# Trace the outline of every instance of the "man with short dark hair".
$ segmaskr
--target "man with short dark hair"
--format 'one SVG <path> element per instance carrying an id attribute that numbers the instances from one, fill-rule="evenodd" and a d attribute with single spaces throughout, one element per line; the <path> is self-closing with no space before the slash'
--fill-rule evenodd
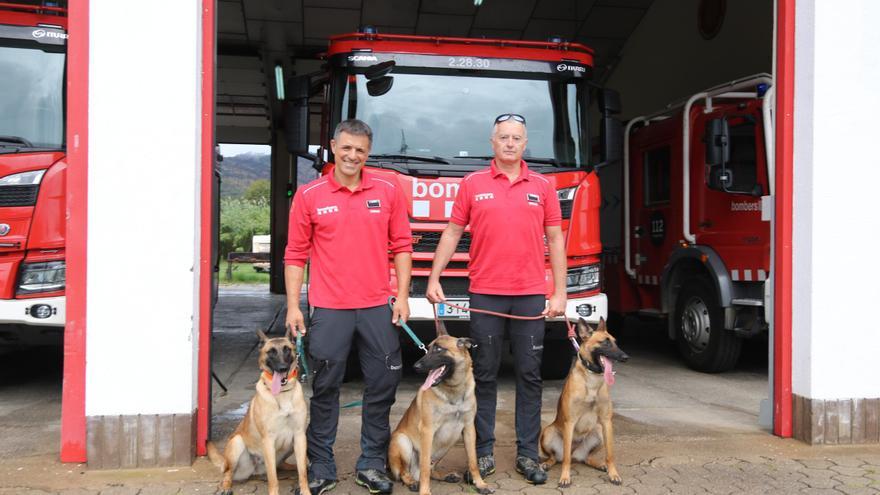
<path id="1" fill-rule="evenodd" d="M 451 258 L 466 226 L 470 225 L 471 237 L 469 270 L 471 307 L 522 316 L 544 315 L 552 318 L 564 314 L 566 299 L 566 259 L 559 201 L 555 188 L 547 178 L 530 170 L 522 158 L 527 142 L 525 118 L 517 114 L 502 114 L 496 118 L 491 139 L 494 157 L 489 167 L 465 176 L 455 199 L 450 220 L 439 241 L 428 283 L 427 298 L 436 303 L 446 300 L 438 278 Z M 478 406 L 476 418 L 478 465 L 483 478 L 495 472 L 494 452 L 497 387 L 496 379 L 500 363 L 505 326 L 508 326 L 515 367 L 516 388 L 515 427 L 517 439 L 516 469 L 530 483 L 543 484 L 548 476 L 538 463 L 542 385 L 540 372 L 545 328 L 544 320 L 516 320 L 472 312 L 470 335 L 477 343 L 474 359 L 474 373 Z M 548 243 L 554 288 L 548 303 L 545 299 L 545 235 Z"/>
<path id="2" fill-rule="evenodd" d="M 392 483 L 386 475 L 387 448 L 390 437 L 389 414 L 401 375 L 400 337 L 392 325 L 409 318 L 408 295 L 410 281 L 412 242 L 405 197 L 401 189 L 393 180 L 363 169 L 372 143 L 372 131 L 364 122 L 353 119 L 339 123 L 330 144 L 336 162 L 328 174 L 298 189 L 290 213 L 288 242 L 285 254 L 285 278 L 287 293 L 287 325 L 302 334 L 307 333 L 299 304 L 305 264 L 309 259 L 309 301 L 313 309 L 309 333 L 309 353 L 314 373 L 313 394 L 310 403 L 310 422 L 307 433 L 311 493 L 317 495 L 335 488 L 337 475 L 333 451 L 339 419 L 339 391 L 352 342 L 356 339 L 365 385 L 362 410 L 361 455 L 357 462 L 356 482 L 374 494 L 392 492 Z M 390 308 L 387 300 L 391 294 L 388 252 L 393 254 L 397 283 L 396 300 Z"/>

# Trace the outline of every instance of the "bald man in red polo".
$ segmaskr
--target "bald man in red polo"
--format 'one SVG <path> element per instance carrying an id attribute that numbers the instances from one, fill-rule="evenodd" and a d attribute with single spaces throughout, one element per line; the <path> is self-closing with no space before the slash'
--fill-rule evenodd
<path id="1" fill-rule="evenodd" d="M 312 495 L 319 495 L 336 487 L 337 473 L 333 451 L 339 418 L 339 391 L 351 345 L 356 340 L 365 384 L 362 410 L 361 453 L 356 466 L 356 483 L 367 488 L 373 494 L 391 493 L 393 485 L 386 474 L 387 452 L 390 435 L 389 417 L 402 371 L 399 336 L 392 324 L 409 317 L 408 297 L 411 267 L 412 239 L 405 196 L 396 183 L 364 169 L 372 143 L 372 132 L 365 122 L 351 118 L 338 124 L 330 143 L 336 162 L 330 173 L 298 189 L 290 213 L 288 243 L 285 254 L 285 278 L 287 293 L 287 326 L 305 334 L 304 318 L 299 305 L 305 262 L 310 259 L 308 298 L 313 309 L 309 332 L 309 356 L 315 373 L 308 431 L 309 484 Z M 389 251 L 393 257 L 397 281 L 397 293 L 390 291 Z M 392 295 L 398 296 L 392 308 L 388 307 L 388 299 Z"/>
<path id="2" fill-rule="evenodd" d="M 469 174 L 463 179 L 454 203 L 450 220 L 437 247 L 427 290 L 427 298 L 433 302 L 445 301 L 445 297 L 439 280 L 466 227 L 470 225 L 472 237 L 469 266 L 471 307 L 524 316 L 542 315 L 553 317 L 564 314 L 566 299 L 566 260 L 559 202 L 556 190 L 547 178 L 530 170 L 522 158 L 527 142 L 526 119 L 519 114 L 503 114 L 496 118 L 491 140 L 494 156 L 489 168 Z M 538 462 L 542 384 L 540 372 L 545 328 L 544 320 L 515 320 L 471 312 L 471 337 L 478 343 L 474 357 L 474 371 L 478 407 L 476 418 L 478 466 L 483 477 L 495 472 L 494 452 L 497 387 L 496 379 L 500 363 L 504 332 L 507 325 L 515 362 L 516 391 L 515 424 L 517 439 L 516 469 L 530 484 L 546 483 L 547 475 Z M 545 235 L 548 242 L 554 291 L 547 302 L 545 297 Z"/>

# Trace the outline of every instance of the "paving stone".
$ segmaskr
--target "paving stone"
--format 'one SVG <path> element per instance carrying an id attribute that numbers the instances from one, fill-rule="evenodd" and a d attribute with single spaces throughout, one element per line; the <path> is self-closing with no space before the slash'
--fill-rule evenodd
<path id="1" fill-rule="evenodd" d="M 833 466 L 828 469 L 833 471 L 842 475 L 851 476 L 862 476 L 866 474 L 866 470 L 862 467 L 840 466 Z"/>
<path id="2" fill-rule="evenodd" d="M 836 475 L 837 473 L 828 469 L 816 469 L 811 468 L 799 471 L 804 474 L 810 478 L 830 478 Z"/>
<path id="3" fill-rule="evenodd" d="M 69 489 L 64 489 L 59 492 L 59 495 L 98 495 L 100 490 L 92 490 L 84 488 L 71 488 Z"/>
<path id="4" fill-rule="evenodd" d="M 181 486 L 179 493 L 182 495 L 195 495 L 214 494 L 217 489 L 217 482 L 190 482 Z M 283 485 L 281 490 L 284 490 Z"/>
<path id="5" fill-rule="evenodd" d="M 832 489 L 824 488 L 806 488 L 801 491 L 800 494 L 813 495 L 840 495 L 841 492 Z"/>
<path id="6" fill-rule="evenodd" d="M 506 479 L 501 479 L 497 480 L 497 485 L 500 489 L 504 490 L 519 491 L 526 488 L 530 485 L 525 481 L 522 478 L 518 479 L 512 479 L 508 478 Z"/>
<path id="7" fill-rule="evenodd" d="M 842 486 L 835 488 L 840 492 L 850 495 L 875 495 L 880 492 L 880 490 L 868 487 Z"/>
<path id="8" fill-rule="evenodd" d="M 530 486 L 519 492 L 525 495 L 558 495 L 561 491 L 551 485 L 543 485 L 541 486 Z"/>
<path id="9" fill-rule="evenodd" d="M 678 495 L 707 494 L 707 491 L 702 487 L 698 486 L 678 484 L 676 484 L 666 487 L 670 489 L 670 493 Z"/>
<path id="10" fill-rule="evenodd" d="M 815 469 L 825 469 L 829 468 L 835 464 L 828 460 L 824 459 L 797 459 L 801 464 L 808 468 Z"/>
<path id="11" fill-rule="evenodd" d="M 597 490 L 590 486 L 586 486 L 574 484 L 569 488 L 564 490 L 563 493 L 566 495 L 593 495 L 599 493 Z"/>
<path id="12" fill-rule="evenodd" d="M 632 485 L 633 490 L 639 495 L 662 495 L 669 494 L 670 490 L 664 486 L 658 486 L 646 485 L 639 483 Z"/>
<path id="13" fill-rule="evenodd" d="M 139 495 L 175 495 L 180 494 L 180 486 L 176 484 L 154 484 L 152 485 L 148 485 L 142 488 L 138 494 Z M 235 493 L 243 493 L 239 490 L 236 490 Z"/>
<path id="14" fill-rule="evenodd" d="M 853 476 L 837 475 L 832 478 L 841 482 L 841 486 L 835 487 L 839 489 L 842 486 L 857 487 L 861 487 L 868 486 L 871 481 L 870 479 L 862 476 Z"/>
<path id="15" fill-rule="evenodd" d="M 100 495 L 137 495 L 140 490 L 140 487 L 134 486 L 116 485 L 104 488 L 99 491 Z"/>
<path id="16" fill-rule="evenodd" d="M 633 494 L 637 493 L 632 487 L 628 486 L 621 486 L 615 485 L 609 482 L 593 486 L 594 490 L 599 494 L 612 494 L 616 495 L 627 494 Z"/>
<path id="17" fill-rule="evenodd" d="M 826 478 L 813 477 L 809 477 L 802 480 L 806 485 L 811 488 L 826 488 L 831 489 L 840 484 L 840 482 L 830 477 Z"/>
<path id="18" fill-rule="evenodd" d="M 842 456 L 831 459 L 837 466 L 841 466 L 858 467 L 864 463 L 861 458 L 857 457 L 847 457 Z"/>

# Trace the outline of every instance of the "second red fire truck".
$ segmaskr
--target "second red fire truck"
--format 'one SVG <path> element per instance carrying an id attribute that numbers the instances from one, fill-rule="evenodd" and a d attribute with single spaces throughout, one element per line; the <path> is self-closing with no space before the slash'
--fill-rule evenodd
<path id="1" fill-rule="evenodd" d="M 675 339 L 683 359 L 694 369 L 707 372 L 727 371 L 737 363 L 743 339 L 763 335 L 768 327 L 766 313 L 769 292 L 773 163 L 772 80 L 769 75 L 757 75 L 708 89 L 657 113 L 630 119 L 624 131 L 624 159 L 621 167 L 606 167 L 601 172 L 605 207 L 603 211 L 603 235 L 606 291 L 613 312 L 667 317 L 669 338 Z"/>

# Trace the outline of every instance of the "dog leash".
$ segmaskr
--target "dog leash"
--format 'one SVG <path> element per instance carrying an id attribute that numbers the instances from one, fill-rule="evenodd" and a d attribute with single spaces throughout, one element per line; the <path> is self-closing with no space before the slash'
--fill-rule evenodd
<path id="1" fill-rule="evenodd" d="M 467 312 L 473 312 L 511 319 L 524 320 L 533 320 L 544 319 L 545 315 L 527 316 L 514 315 L 488 310 L 457 305 L 444 300 L 443 303 L 451 307 Z M 567 329 L 567 337 L 572 344 L 575 352 L 579 352 L 579 344 L 578 344 L 574 327 L 568 319 L 564 318 Z M 437 315 L 435 302 L 434 307 L 435 321 L 439 326 L 439 319 Z"/>
<path id="2" fill-rule="evenodd" d="M 307 383 L 308 379 L 310 375 L 304 349 L 302 334 L 298 330 L 295 332 L 296 336 L 295 341 L 297 361 L 303 367 L 303 373 L 299 375 L 299 380 L 303 383 Z M 291 328 L 289 324 L 285 324 L 287 331 L 290 332 Z"/>
<path id="3" fill-rule="evenodd" d="M 425 345 L 416 335 L 403 319 L 398 319 L 398 323 L 407 333 L 420 350 L 421 350 L 426 354 L 428 352 Z M 397 298 L 391 295 L 388 299 L 388 304 L 393 313 L 393 305 Z"/>

